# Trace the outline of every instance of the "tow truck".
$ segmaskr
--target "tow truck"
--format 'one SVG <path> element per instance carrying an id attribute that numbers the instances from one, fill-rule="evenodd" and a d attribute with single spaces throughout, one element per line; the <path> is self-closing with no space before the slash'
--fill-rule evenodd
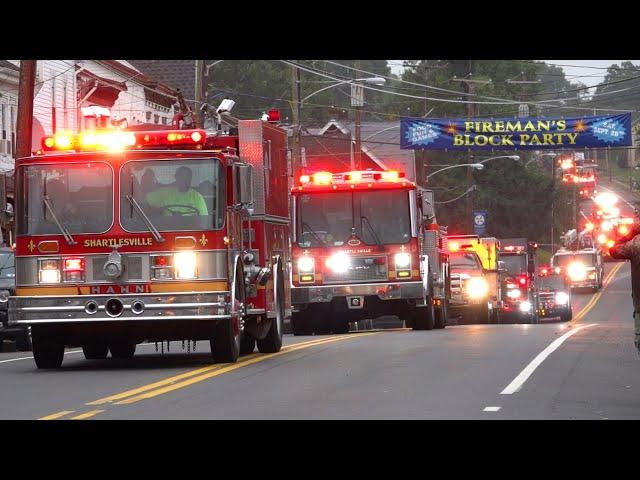
<path id="1" fill-rule="evenodd" d="M 497 259 L 499 243 L 495 237 L 481 237 L 477 235 L 449 235 L 447 239 L 450 257 L 451 280 L 450 284 L 451 296 L 451 315 L 460 317 L 463 322 L 486 323 L 500 323 L 499 310 L 502 303 L 502 291 L 500 283 L 500 274 L 505 267 Z"/>
<path id="2" fill-rule="evenodd" d="M 511 239 L 500 239 L 499 259 L 504 262 L 505 274 L 502 279 L 502 284 L 504 296 L 501 311 L 501 315 L 503 319 L 515 318 L 528 323 L 537 323 L 537 293 L 535 277 L 536 268 L 535 261 L 535 251 L 538 245 L 534 242 L 530 242 L 525 238 L 515 238 Z"/>
<path id="3" fill-rule="evenodd" d="M 293 308 L 291 322 L 294 336 L 333 332 L 340 333 L 348 331 L 351 323 L 363 319 L 372 319 L 384 315 L 396 315 L 415 330 L 428 330 L 445 327 L 447 318 L 449 272 L 444 229 L 436 224 L 432 191 L 424 190 L 405 178 L 404 173 L 393 170 L 367 170 L 333 173 L 324 171 L 301 175 L 291 191 L 292 231 L 292 260 L 291 295 Z"/>
<path id="4" fill-rule="evenodd" d="M 139 343 L 146 341 L 160 343 L 181 340 L 188 350 L 201 339 L 210 342 L 214 362 L 235 362 L 240 353 L 254 350 L 256 342 L 260 352 L 277 352 L 281 349 L 283 321 L 289 304 L 287 287 L 289 240 L 286 131 L 262 120 L 240 120 L 235 136 L 198 129 L 172 129 L 152 131 L 96 130 L 77 134 L 62 132 L 44 138 L 40 152 L 16 162 L 16 292 L 9 299 L 9 324 L 31 326 L 34 359 L 38 368 L 58 368 L 62 364 L 65 347 L 82 347 L 86 359 L 121 358 L 132 358 Z"/>

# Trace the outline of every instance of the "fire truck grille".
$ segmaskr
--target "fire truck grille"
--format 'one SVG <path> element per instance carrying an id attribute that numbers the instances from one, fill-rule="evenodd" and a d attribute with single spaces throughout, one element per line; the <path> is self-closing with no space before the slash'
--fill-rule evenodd
<path id="1" fill-rule="evenodd" d="M 388 278 L 388 273 L 386 257 L 352 257 L 350 266 L 345 273 L 337 273 L 326 269 L 323 277 L 324 283 L 366 282 L 386 281 Z M 376 261 L 382 263 L 376 265 Z"/>
<path id="2" fill-rule="evenodd" d="M 133 281 L 144 280 L 144 276 L 142 270 L 142 257 L 138 256 L 133 256 L 123 255 L 122 261 L 124 268 L 124 280 L 129 281 Z M 108 281 L 104 273 L 103 268 L 109 256 L 95 256 L 92 261 L 92 278 L 88 281 Z"/>
<path id="3" fill-rule="evenodd" d="M 464 281 L 459 274 L 450 274 L 450 283 L 451 295 L 457 297 L 464 297 Z"/>
<path id="4" fill-rule="evenodd" d="M 555 300 L 556 292 L 539 292 L 539 306 L 542 308 L 549 309 L 555 307 Z"/>

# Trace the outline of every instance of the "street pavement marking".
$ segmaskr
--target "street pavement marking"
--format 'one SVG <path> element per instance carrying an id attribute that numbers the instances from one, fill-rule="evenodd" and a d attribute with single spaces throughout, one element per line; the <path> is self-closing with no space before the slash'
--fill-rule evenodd
<path id="1" fill-rule="evenodd" d="M 500 394 L 512 394 L 518 392 L 526 381 L 544 360 L 564 342 L 568 338 L 583 329 L 599 325 L 594 323 L 586 325 L 579 326 L 567 332 L 563 335 L 555 340 L 534 358 L 518 375 Z"/>
<path id="2" fill-rule="evenodd" d="M 39 418 L 39 420 L 55 420 L 72 413 L 75 413 L 75 411 L 62 411 L 55 413 L 51 414 L 44 417 Z"/>
<path id="3" fill-rule="evenodd" d="M 555 340 L 534 358 L 518 375 L 500 394 L 513 394 L 520 390 L 522 386 L 526 381 L 547 357 L 554 351 L 567 339 L 582 329 L 598 325 L 599 324 L 595 323 L 586 325 L 578 326 L 570 330 L 560 337 Z M 600 292 L 596 293 L 574 318 L 572 322 L 574 324 L 583 318 L 595 305 L 602 295 L 604 291 L 610 283 L 615 275 L 622 267 L 625 263 L 620 263 L 614 266 L 606 277 L 603 282 L 603 288 Z"/>
<path id="4" fill-rule="evenodd" d="M 218 369 L 185 380 L 181 382 L 172 384 L 115 402 L 116 405 L 124 405 L 155 397 L 164 394 L 183 388 L 238 369 L 248 365 L 255 364 L 271 358 L 283 355 L 287 353 L 308 348 L 313 346 L 326 344 L 353 338 L 378 334 L 379 332 L 368 332 L 366 333 L 346 335 L 339 337 L 334 337 L 313 343 L 304 345 L 293 345 L 286 350 L 284 349 L 278 352 L 264 355 L 256 356 L 245 361 L 233 364 L 227 364 Z"/>
<path id="5" fill-rule="evenodd" d="M 484 408 L 483 411 L 488 412 L 496 412 L 500 410 L 502 408 L 499 406 L 488 406 Z"/>
<path id="6" fill-rule="evenodd" d="M 72 420 L 81 420 L 89 418 L 94 416 L 100 413 L 104 412 L 104 410 L 92 410 L 76 416 L 69 418 Z"/>
<path id="7" fill-rule="evenodd" d="M 151 390 L 175 383 L 193 376 L 201 375 L 208 372 L 220 370 L 229 364 L 218 364 L 216 365 L 211 365 L 193 370 L 177 375 L 146 385 L 127 391 L 90 402 L 86 404 L 91 406 L 107 404 Z M 282 348 L 282 352 L 290 351 L 292 346 L 309 346 L 328 340 L 326 338 L 297 343 Z M 237 364 L 241 365 L 252 358 L 260 356 L 262 354 L 255 353 L 241 357 Z M 330 337 L 333 338 L 342 338 L 348 335 L 344 335 L 339 337 Z"/>
<path id="8" fill-rule="evenodd" d="M 35 358 L 33 356 L 29 356 L 27 357 L 22 357 L 4 360 L 0 361 L 0 363 L 4 363 L 17 361 L 22 360 L 31 359 Z M 74 350 L 76 351 L 72 351 L 64 352 L 64 355 L 77 353 L 81 353 L 83 351 L 81 350 Z"/>

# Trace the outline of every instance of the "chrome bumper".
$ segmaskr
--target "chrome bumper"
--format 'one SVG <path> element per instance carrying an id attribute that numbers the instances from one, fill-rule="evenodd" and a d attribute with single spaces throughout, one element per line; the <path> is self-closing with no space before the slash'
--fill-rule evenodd
<path id="1" fill-rule="evenodd" d="M 572 289 L 573 288 L 593 288 L 597 287 L 598 283 L 597 279 L 593 279 L 591 280 L 575 281 L 571 281 L 570 285 Z"/>
<path id="2" fill-rule="evenodd" d="M 328 303 L 335 297 L 358 296 L 371 296 L 375 295 L 381 300 L 387 300 L 410 299 L 421 300 L 423 297 L 423 287 L 422 282 L 403 282 L 401 283 L 383 283 L 353 284 L 318 286 L 291 287 L 291 294 L 292 304 L 296 305 L 312 303 Z"/>
<path id="3" fill-rule="evenodd" d="M 231 318 L 231 308 L 224 298 L 228 298 L 229 292 L 216 292 L 104 295 L 82 295 L 66 297 L 50 296 L 15 296 L 9 298 L 9 325 L 57 323 L 137 322 L 141 321 L 194 320 L 218 320 Z M 120 299 L 124 307 L 120 316 L 109 316 L 105 310 L 105 303 L 112 298 Z M 137 300 L 144 302 L 144 310 L 137 315 L 132 312 L 131 305 Z M 96 313 L 90 314 L 85 311 L 85 306 L 89 301 L 94 301 L 99 305 Z"/>

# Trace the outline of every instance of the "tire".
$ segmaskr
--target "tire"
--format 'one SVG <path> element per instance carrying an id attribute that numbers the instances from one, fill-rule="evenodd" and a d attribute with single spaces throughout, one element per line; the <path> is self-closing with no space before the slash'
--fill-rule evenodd
<path id="1" fill-rule="evenodd" d="M 128 359 L 133 357 L 135 353 L 137 345 L 134 342 L 133 344 L 129 343 L 119 343 L 110 344 L 109 348 L 112 358 L 117 359 Z"/>
<path id="2" fill-rule="evenodd" d="M 413 330 L 432 330 L 435 325 L 435 317 L 434 306 L 430 301 L 428 306 L 424 308 L 416 308 L 413 313 L 414 315 L 414 323 Z"/>
<path id="3" fill-rule="evenodd" d="M 32 351 L 33 347 L 31 337 L 29 331 L 25 331 L 24 335 L 17 338 L 15 342 L 16 346 L 16 350 L 22 352 Z"/>
<path id="4" fill-rule="evenodd" d="M 243 334 L 240 340 L 240 354 L 244 355 L 253 353 L 254 349 L 255 349 L 256 343 L 255 339 L 246 334 Z"/>
<path id="5" fill-rule="evenodd" d="M 240 332 L 237 325 L 238 319 L 231 319 L 221 320 L 216 326 L 214 338 L 210 340 L 211 348 L 215 363 L 235 363 L 239 357 L 240 351 Z"/>
<path id="6" fill-rule="evenodd" d="M 312 315 L 310 315 L 309 309 L 298 312 L 292 312 L 291 320 L 291 324 L 292 332 L 294 336 L 304 336 L 313 334 L 312 323 Z"/>
<path id="7" fill-rule="evenodd" d="M 83 352 L 86 360 L 93 360 L 104 359 L 107 357 L 109 349 L 107 344 L 88 344 L 82 346 Z"/>
<path id="8" fill-rule="evenodd" d="M 258 350 L 262 353 L 275 353 L 281 350 L 282 344 L 283 327 L 285 314 L 284 295 L 284 277 L 280 260 L 278 259 L 276 265 L 276 275 L 274 279 L 274 304 L 276 312 L 276 317 L 271 319 L 271 323 L 267 335 L 262 339 L 257 339 L 257 344 Z"/>
<path id="9" fill-rule="evenodd" d="M 336 318 L 333 323 L 333 332 L 336 334 L 345 334 L 349 332 L 350 328 L 350 322 Z"/>
<path id="10" fill-rule="evenodd" d="M 34 358 L 37 368 L 42 369 L 55 369 L 60 368 L 64 357 L 64 344 L 55 340 L 34 337 L 32 338 L 33 348 L 33 352 Z"/>
<path id="11" fill-rule="evenodd" d="M 439 329 L 444 329 L 446 326 L 447 318 L 448 314 L 446 306 L 446 303 L 443 302 L 440 308 L 439 307 L 436 313 L 434 328 Z"/>
<path id="12" fill-rule="evenodd" d="M 488 305 L 485 305 L 480 308 L 479 312 L 475 315 L 475 323 L 482 324 L 488 324 L 490 323 L 490 319 Z"/>

